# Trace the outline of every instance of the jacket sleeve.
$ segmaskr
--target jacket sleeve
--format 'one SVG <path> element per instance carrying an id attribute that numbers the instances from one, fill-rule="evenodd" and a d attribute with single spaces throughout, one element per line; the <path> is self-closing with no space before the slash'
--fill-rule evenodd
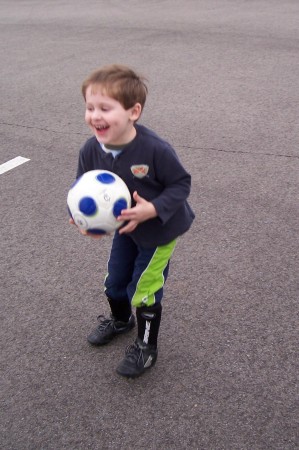
<path id="1" fill-rule="evenodd" d="M 76 178 L 78 178 L 84 174 L 87 171 L 86 166 L 84 160 L 84 146 L 80 149 L 79 156 L 77 170 Z"/>
<path id="2" fill-rule="evenodd" d="M 186 200 L 190 193 L 191 187 L 191 176 L 184 168 L 175 152 L 170 145 L 166 145 L 162 152 L 158 152 L 155 163 L 156 167 L 156 174 L 157 178 L 164 188 L 160 195 L 151 201 L 155 207 L 159 218 L 164 225 L 172 216 L 173 216 Z"/>

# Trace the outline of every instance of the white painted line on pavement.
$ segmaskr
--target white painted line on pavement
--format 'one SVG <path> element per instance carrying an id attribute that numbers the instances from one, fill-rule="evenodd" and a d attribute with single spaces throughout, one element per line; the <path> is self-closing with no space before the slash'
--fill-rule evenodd
<path id="1" fill-rule="evenodd" d="M 0 174 L 2 174 L 30 160 L 30 159 L 22 157 L 23 156 L 18 156 L 0 165 Z"/>

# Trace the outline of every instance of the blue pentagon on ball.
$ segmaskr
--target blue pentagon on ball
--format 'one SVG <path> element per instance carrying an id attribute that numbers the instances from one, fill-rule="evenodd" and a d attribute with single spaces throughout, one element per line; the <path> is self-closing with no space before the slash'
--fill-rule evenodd
<path id="1" fill-rule="evenodd" d="M 100 182 L 104 184 L 109 184 L 114 183 L 116 179 L 115 176 L 112 175 L 112 173 L 104 172 L 96 176 L 96 179 Z"/>
<path id="2" fill-rule="evenodd" d="M 95 201 L 93 198 L 89 197 L 82 197 L 79 203 L 79 210 L 84 214 L 88 216 L 91 216 L 95 214 L 97 210 L 97 206 Z"/>
<path id="3" fill-rule="evenodd" d="M 114 203 L 113 210 L 113 214 L 116 218 L 120 215 L 122 210 L 125 209 L 127 209 L 127 201 L 123 198 L 122 198 L 118 200 Z"/>

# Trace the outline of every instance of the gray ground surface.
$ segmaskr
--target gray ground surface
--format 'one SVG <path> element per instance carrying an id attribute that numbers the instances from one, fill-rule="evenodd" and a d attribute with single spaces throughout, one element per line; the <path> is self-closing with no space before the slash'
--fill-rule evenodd
<path id="1" fill-rule="evenodd" d="M 127 1 L 80 0 L 66 1 L 0 1 L 1 73 L 1 164 L 20 154 L 31 161 L 1 176 L 1 375 L 1 450 L 148 449 L 235 449 L 297 449 L 298 417 L 296 379 L 298 275 L 298 207 L 299 5 L 297 0 L 243 0 Z M 119 378 L 114 370 L 135 332 L 100 350 L 89 347 L 85 339 L 99 313 L 109 311 L 100 291 L 111 241 L 96 242 L 82 237 L 67 223 L 66 196 L 76 170 L 78 150 L 89 134 L 83 120 L 84 108 L 80 92 L 81 82 L 92 69 L 110 62 L 128 63 L 149 77 L 150 94 L 142 121 L 172 143 L 194 179 L 190 201 L 198 217 L 191 231 L 179 241 L 165 295 L 158 364 L 136 382 Z"/>

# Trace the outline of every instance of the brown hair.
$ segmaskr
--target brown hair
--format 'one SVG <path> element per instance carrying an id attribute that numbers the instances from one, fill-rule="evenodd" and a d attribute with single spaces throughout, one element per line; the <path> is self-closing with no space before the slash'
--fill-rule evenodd
<path id="1" fill-rule="evenodd" d="M 89 86 L 100 86 L 105 94 L 121 103 L 126 110 L 132 107 L 137 103 L 140 103 L 142 108 L 144 107 L 148 90 L 145 83 L 146 79 L 142 76 L 138 74 L 128 67 L 127 66 L 114 64 L 115 65 L 109 65 L 96 70 L 86 79 L 84 81 L 82 85 L 82 93 L 85 100 L 86 100 L 86 91 Z"/>

